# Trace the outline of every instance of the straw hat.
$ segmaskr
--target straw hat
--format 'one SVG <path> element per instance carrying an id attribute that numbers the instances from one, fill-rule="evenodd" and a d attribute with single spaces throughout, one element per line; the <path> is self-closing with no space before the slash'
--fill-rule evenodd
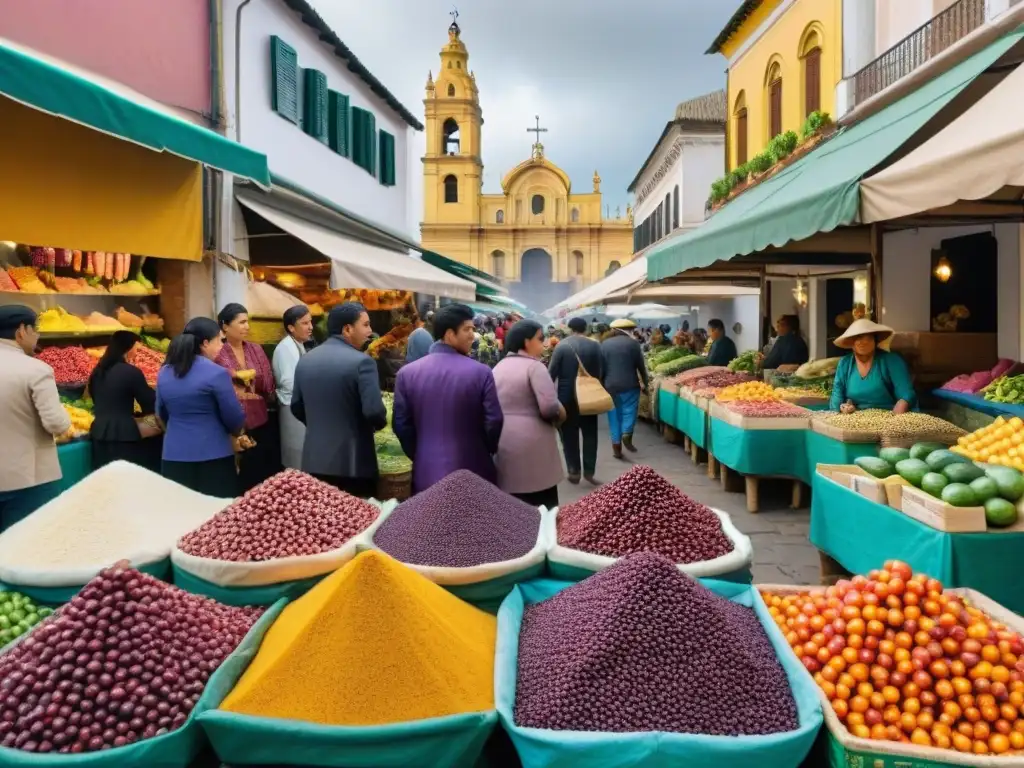
<path id="1" fill-rule="evenodd" d="M 634 320 L 627 318 L 619 318 L 611 322 L 610 327 L 614 329 L 633 329 L 638 326 Z"/>
<path id="2" fill-rule="evenodd" d="M 894 330 L 890 328 L 867 319 L 858 319 L 851 324 L 842 335 L 837 338 L 834 343 L 836 347 L 843 349 L 852 349 L 855 337 L 864 335 L 874 334 L 880 347 L 885 342 L 889 341 L 894 334 Z"/>

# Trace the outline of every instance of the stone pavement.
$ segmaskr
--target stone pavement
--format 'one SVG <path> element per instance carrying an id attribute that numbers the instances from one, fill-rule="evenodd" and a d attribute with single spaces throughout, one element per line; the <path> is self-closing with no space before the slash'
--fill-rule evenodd
<path id="1" fill-rule="evenodd" d="M 719 480 L 707 478 L 707 464 L 695 465 L 680 446 L 666 443 L 653 425 L 639 422 L 633 440 L 639 452 L 627 455 L 628 462 L 613 459 L 606 418 L 601 417 L 597 478 L 605 482 L 611 481 L 628 469 L 629 461 L 647 464 L 694 499 L 729 514 L 737 528 L 750 537 L 754 552 L 753 578 L 755 583 L 817 585 L 820 581 L 818 553 L 808 540 L 809 506 L 796 510 L 790 509 L 791 483 L 782 481 L 761 481 L 760 512 L 753 515 L 747 511 L 744 493 L 723 491 Z M 562 504 L 574 501 L 594 488 L 584 481 L 577 486 L 564 481 L 558 489 Z M 804 504 L 809 504 L 809 490 L 804 489 Z M 742 489 L 742 482 L 737 479 L 736 488 Z"/>

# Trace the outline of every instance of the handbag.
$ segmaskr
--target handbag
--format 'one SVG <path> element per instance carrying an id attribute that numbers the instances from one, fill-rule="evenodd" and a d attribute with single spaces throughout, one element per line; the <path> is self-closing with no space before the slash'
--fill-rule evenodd
<path id="1" fill-rule="evenodd" d="M 609 412 L 615 407 L 611 396 L 598 379 L 590 375 L 585 368 L 577 352 L 574 351 L 578 364 L 578 371 L 575 384 L 575 391 L 579 415 L 597 415 Z"/>
<path id="2" fill-rule="evenodd" d="M 137 417 L 135 420 L 141 439 L 146 439 L 158 436 L 162 434 L 163 430 L 155 416 L 150 415 L 145 417 Z"/>

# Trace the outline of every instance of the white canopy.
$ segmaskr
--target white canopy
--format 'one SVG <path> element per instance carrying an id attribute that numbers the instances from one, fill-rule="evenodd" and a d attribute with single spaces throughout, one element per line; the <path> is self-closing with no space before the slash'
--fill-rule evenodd
<path id="1" fill-rule="evenodd" d="M 654 301 L 670 304 L 688 303 L 692 299 L 720 299 L 760 295 L 760 289 L 755 287 L 708 283 L 664 285 L 654 283 L 640 286 L 632 291 L 624 291 L 608 296 L 608 300 L 623 300 L 627 298 L 632 301 Z"/>
<path id="2" fill-rule="evenodd" d="M 952 204 L 962 200 L 981 200 L 1006 186 L 1024 186 L 1024 66 L 1018 66 L 986 95 L 932 138 L 883 171 L 861 182 L 861 215 L 864 222 L 889 220 Z"/>
<path id="3" fill-rule="evenodd" d="M 474 283 L 455 276 L 411 256 L 347 237 L 325 227 L 243 197 L 237 197 L 239 202 L 278 228 L 304 242 L 322 254 L 332 262 L 331 281 L 334 287 L 386 290 L 404 290 L 471 301 L 475 298 L 476 288 Z"/>

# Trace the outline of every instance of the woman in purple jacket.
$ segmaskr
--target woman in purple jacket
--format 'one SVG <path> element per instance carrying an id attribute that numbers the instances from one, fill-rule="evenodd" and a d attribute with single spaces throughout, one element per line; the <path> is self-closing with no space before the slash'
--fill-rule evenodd
<path id="1" fill-rule="evenodd" d="M 232 436 L 241 433 L 246 415 L 235 393 L 228 371 L 214 362 L 223 344 L 221 327 L 209 318 L 200 317 L 191 319 L 181 334 L 172 340 L 165 363 L 158 375 L 156 399 L 156 414 L 167 427 L 163 446 L 162 475 L 199 493 L 222 498 L 233 498 L 240 492 Z"/>
<path id="2" fill-rule="evenodd" d="M 544 351 L 543 326 L 531 320 L 520 320 L 507 331 L 505 343 L 506 356 L 492 370 L 504 419 L 496 460 L 499 488 L 534 506 L 543 506 L 552 509 L 558 506 L 558 483 L 565 477 L 558 445 L 556 428 L 565 418 L 565 410 L 559 401 L 555 387 L 546 368 L 540 359 Z"/>

